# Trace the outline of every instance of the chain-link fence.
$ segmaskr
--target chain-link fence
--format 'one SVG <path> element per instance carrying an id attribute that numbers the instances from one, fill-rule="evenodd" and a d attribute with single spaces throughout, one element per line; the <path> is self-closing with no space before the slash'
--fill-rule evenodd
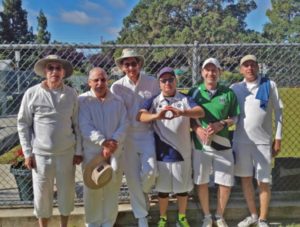
<path id="1" fill-rule="evenodd" d="M 155 75 L 162 66 L 170 66 L 177 69 L 178 86 L 185 92 L 200 80 L 199 67 L 204 60 L 209 57 L 215 57 L 219 59 L 223 68 L 221 83 L 229 85 L 242 79 L 238 71 L 239 59 L 246 54 L 256 54 L 260 63 L 260 73 L 266 74 L 278 84 L 284 104 L 284 134 L 283 145 L 280 157 L 275 160 L 273 171 L 274 184 L 272 190 L 300 190 L 300 175 L 299 171 L 300 163 L 300 122 L 299 118 L 300 84 L 300 44 L 223 44 L 209 45 L 196 43 L 185 45 L 99 45 L 46 45 L 18 44 L 0 45 L 0 167 L 0 206 L 10 206 L 14 204 L 32 204 L 32 185 L 30 172 L 25 172 L 8 162 L 9 159 L 19 160 L 20 151 L 16 126 L 16 117 L 22 97 L 27 88 L 39 83 L 42 78 L 35 75 L 33 71 L 33 66 L 36 61 L 46 55 L 55 53 L 72 62 L 75 69 L 73 76 L 67 82 L 81 93 L 87 89 L 86 76 L 89 70 L 95 66 L 100 66 L 108 72 L 110 84 L 124 75 L 115 66 L 114 57 L 120 55 L 122 49 L 129 47 L 136 48 L 145 58 L 145 66 L 143 70 L 150 74 Z M 76 188 L 77 202 L 82 202 L 82 181 L 80 168 L 77 168 L 76 181 Z M 129 200 L 125 179 L 120 194 L 120 202 Z"/>

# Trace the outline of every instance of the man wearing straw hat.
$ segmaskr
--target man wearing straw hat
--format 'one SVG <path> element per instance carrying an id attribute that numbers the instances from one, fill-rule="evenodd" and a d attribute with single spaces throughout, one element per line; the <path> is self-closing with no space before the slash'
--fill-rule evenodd
<path id="1" fill-rule="evenodd" d="M 149 206 L 148 205 L 148 199 L 146 195 L 151 189 L 155 182 L 157 172 L 153 132 L 150 125 L 146 123 L 139 122 L 136 120 L 136 116 L 139 111 L 141 104 L 146 100 L 159 93 L 160 91 L 158 81 L 153 77 L 145 75 L 141 70 L 144 64 L 144 57 L 132 49 L 123 49 L 121 57 L 117 58 L 115 61 L 116 64 L 126 75 L 114 83 L 111 88 L 112 92 L 123 99 L 127 110 L 129 121 L 129 126 L 124 145 L 124 154 L 127 163 L 124 168 L 130 195 L 132 208 L 135 216 L 138 220 L 138 227 L 148 227 L 148 223 L 147 218 Z"/>
<path id="2" fill-rule="evenodd" d="M 118 214 L 118 195 L 122 180 L 123 168 L 121 161 L 122 150 L 128 123 L 125 105 L 121 99 L 110 92 L 108 88 L 108 80 L 106 72 L 102 68 L 96 67 L 89 71 L 88 84 L 91 89 L 85 93 L 79 96 L 79 122 L 83 145 L 83 151 L 84 159 L 83 163 L 84 193 L 84 202 L 86 221 L 86 227 L 113 227 Z M 112 179 L 110 179 L 110 172 L 112 172 Z M 110 166 L 107 165 L 109 162 Z"/>
<path id="3" fill-rule="evenodd" d="M 57 200 L 61 217 L 61 226 L 66 227 L 68 222 L 68 217 L 74 207 L 75 169 L 74 164 L 78 164 L 82 161 L 80 140 L 78 124 L 78 104 L 76 90 L 63 84 L 63 79 L 72 75 L 73 68 L 70 62 L 62 59 L 56 55 L 50 55 L 36 62 L 34 69 L 35 73 L 46 78 L 41 83 L 30 88 L 25 93 L 20 108 L 17 121 L 19 137 L 22 148 L 25 158 L 25 167 L 32 169 L 33 179 L 34 201 L 34 212 L 38 219 L 40 227 L 44 227 L 48 225 L 48 220 L 52 214 L 53 194 L 54 178 L 58 191 L 58 196 Z"/>

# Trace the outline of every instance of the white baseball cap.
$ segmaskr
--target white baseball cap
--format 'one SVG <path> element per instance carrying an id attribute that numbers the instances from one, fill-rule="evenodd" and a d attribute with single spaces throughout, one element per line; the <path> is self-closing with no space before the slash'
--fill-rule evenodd
<path id="1" fill-rule="evenodd" d="M 205 60 L 202 66 L 202 70 L 203 69 L 207 66 L 205 65 L 211 64 L 215 65 L 217 68 L 221 70 L 222 69 L 220 64 L 218 60 L 215 58 L 209 58 Z"/>

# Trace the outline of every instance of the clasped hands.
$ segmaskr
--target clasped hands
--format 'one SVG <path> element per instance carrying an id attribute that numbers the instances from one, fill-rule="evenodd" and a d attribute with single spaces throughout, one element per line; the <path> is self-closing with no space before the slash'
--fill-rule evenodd
<path id="1" fill-rule="evenodd" d="M 184 112 L 182 110 L 175 108 L 172 106 L 165 106 L 161 111 L 157 113 L 157 118 L 158 120 L 165 119 L 170 120 L 177 117 L 182 116 Z"/>

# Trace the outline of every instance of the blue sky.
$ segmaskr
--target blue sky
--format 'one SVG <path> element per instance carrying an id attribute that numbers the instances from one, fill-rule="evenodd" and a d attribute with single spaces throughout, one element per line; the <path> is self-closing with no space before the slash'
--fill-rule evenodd
<path id="1" fill-rule="evenodd" d="M 23 0 L 23 4 L 22 6 L 28 13 L 28 17 L 29 25 L 33 27 L 36 33 L 37 17 L 40 9 L 42 9 L 48 20 L 48 30 L 51 34 L 51 41 L 55 40 L 63 42 L 76 43 L 86 43 L 99 44 L 102 38 L 104 41 L 117 39 L 116 38 L 122 26 L 122 20 L 131 13 L 130 12 L 138 2 L 138 0 L 49 0 Z M 256 0 L 258 8 L 249 15 L 246 21 L 249 28 L 261 31 L 264 24 L 268 21 L 265 15 L 265 10 L 271 7 L 270 0 Z"/>

